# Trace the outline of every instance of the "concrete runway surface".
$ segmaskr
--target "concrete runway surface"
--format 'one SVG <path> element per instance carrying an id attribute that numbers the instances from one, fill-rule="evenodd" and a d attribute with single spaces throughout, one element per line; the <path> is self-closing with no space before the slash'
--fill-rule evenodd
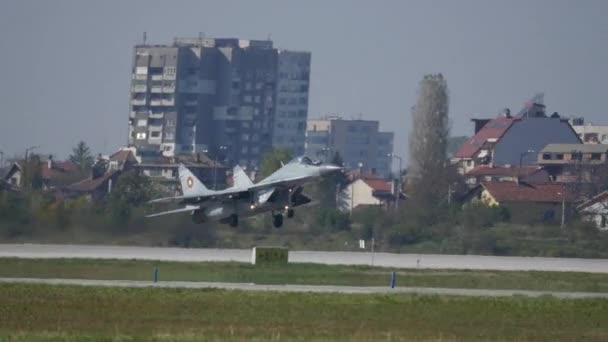
<path id="1" fill-rule="evenodd" d="M 30 278 L 0 278 L 0 283 L 20 283 L 60 285 L 96 286 L 119 287 L 133 287 L 140 288 L 147 287 L 170 288 L 205 289 L 218 289 L 252 291 L 283 292 L 341 293 L 348 294 L 379 294 L 402 293 L 429 294 L 452 295 L 482 297 L 502 297 L 518 295 L 532 297 L 537 297 L 550 295 L 559 298 L 608 298 L 608 293 L 570 292 L 545 291 L 511 290 L 467 289 L 409 287 L 366 287 L 344 286 L 310 285 L 265 285 L 245 283 L 198 282 L 176 281 L 160 281 L 156 283 L 148 281 L 102 280 L 74 279 L 52 279 Z"/>
<path id="2" fill-rule="evenodd" d="M 466 255 L 397 254 L 387 253 L 348 252 L 289 251 L 289 261 L 295 263 L 314 263 L 332 265 L 371 265 L 390 268 L 451 269 L 530 271 L 568 271 L 598 273 L 608 273 L 608 259 L 549 258 L 541 257 L 509 257 Z M 0 244 L 0 257 L 39 258 L 80 258 L 103 259 L 132 259 L 174 261 L 223 261 L 250 262 L 251 254 L 251 249 L 210 249 L 150 247 L 81 245 L 48 245 L 26 244 Z"/>

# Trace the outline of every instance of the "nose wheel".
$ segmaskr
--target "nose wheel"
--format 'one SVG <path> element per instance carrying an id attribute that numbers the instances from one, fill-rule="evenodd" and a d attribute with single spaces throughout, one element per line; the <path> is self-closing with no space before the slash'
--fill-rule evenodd
<path id="1" fill-rule="evenodd" d="M 239 223 L 239 220 L 238 215 L 234 214 L 230 216 L 229 226 L 230 225 L 232 227 L 237 227 Z"/>
<path id="2" fill-rule="evenodd" d="M 283 224 L 283 214 L 276 214 L 274 215 L 273 216 L 273 226 L 276 228 L 280 228 Z"/>
<path id="3" fill-rule="evenodd" d="M 294 209 L 290 209 L 292 208 L 288 209 L 286 213 L 288 219 L 289 218 L 293 218 L 295 214 L 295 213 Z"/>

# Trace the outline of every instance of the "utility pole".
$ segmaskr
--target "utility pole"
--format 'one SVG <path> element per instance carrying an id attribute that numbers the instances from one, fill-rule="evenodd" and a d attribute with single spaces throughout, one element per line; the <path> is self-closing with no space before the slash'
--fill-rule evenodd
<path id="1" fill-rule="evenodd" d="M 561 220 L 561 224 L 560 226 L 562 230 L 564 229 L 565 225 L 565 184 L 562 184 L 562 201 Z"/>
<path id="2" fill-rule="evenodd" d="M 402 162 L 402 158 L 399 156 L 389 152 L 388 157 L 398 159 L 399 163 L 399 168 L 397 176 L 397 187 L 395 205 L 396 210 L 398 210 L 399 206 L 399 202 L 401 191 L 401 182 Z"/>

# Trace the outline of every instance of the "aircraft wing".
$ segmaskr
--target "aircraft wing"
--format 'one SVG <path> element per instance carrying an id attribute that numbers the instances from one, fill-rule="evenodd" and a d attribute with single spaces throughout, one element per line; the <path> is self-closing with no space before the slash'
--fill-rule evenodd
<path id="1" fill-rule="evenodd" d="M 174 210 L 157 213 L 152 214 L 145 216 L 148 218 L 166 215 L 180 213 L 186 212 L 190 212 L 194 210 L 198 209 L 198 206 L 186 206 L 186 207 Z"/>

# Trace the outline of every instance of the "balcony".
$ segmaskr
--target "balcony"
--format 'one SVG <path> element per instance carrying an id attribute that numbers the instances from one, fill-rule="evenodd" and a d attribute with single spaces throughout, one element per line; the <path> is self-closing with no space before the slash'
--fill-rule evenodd
<path id="1" fill-rule="evenodd" d="M 163 99 L 162 101 L 162 105 L 167 106 L 174 106 L 175 104 L 175 100 L 173 99 Z"/>
<path id="2" fill-rule="evenodd" d="M 132 88 L 132 92 L 139 93 L 145 93 L 147 90 L 147 86 L 145 85 L 134 85 Z"/>
<path id="3" fill-rule="evenodd" d="M 151 89 L 151 93 L 161 93 L 162 91 L 162 87 L 158 86 L 152 86 Z"/>
<path id="4" fill-rule="evenodd" d="M 147 75 L 143 74 L 145 75 L 138 74 L 136 75 L 132 75 L 132 79 L 137 80 L 147 80 Z"/>
<path id="5" fill-rule="evenodd" d="M 176 88 L 174 87 L 176 86 L 166 86 L 162 88 L 162 92 L 165 93 L 175 93 Z"/>
<path id="6" fill-rule="evenodd" d="M 131 105 L 145 105 L 146 103 L 146 99 L 144 98 L 142 99 L 132 99 L 131 101 Z"/>
<path id="7" fill-rule="evenodd" d="M 170 75 L 167 74 L 163 75 L 163 79 L 166 80 L 176 80 L 176 75 L 174 74 Z"/>
<path id="8" fill-rule="evenodd" d="M 163 119 L 164 117 L 164 112 L 157 112 L 155 113 L 150 113 L 149 116 L 150 119 Z"/>
<path id="9" fill-rule="evenodd" d="M 157 74 L 155 75 L 151 75 L 151 79 L 154 81 L 159 81 L 163 80 L 163 75 Z"/>
<path id="10" fill-rule="evenodd" d="M 162 104 L 162 100 L 158 99 L 154 99 L 150 101 L 150 105 L 153 106 L 161 106 Z"/>

